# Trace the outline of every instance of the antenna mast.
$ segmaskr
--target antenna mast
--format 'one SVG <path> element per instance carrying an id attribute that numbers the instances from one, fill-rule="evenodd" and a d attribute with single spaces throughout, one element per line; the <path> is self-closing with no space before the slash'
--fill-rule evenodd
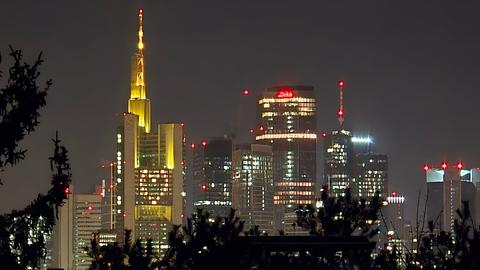
<path id="1" fill-rule="evenodd" d="M 337 113 L 339 122 L 340 124 L 340 128 L 342 128 L 343 127 L 344 117 L 345 112 L 344 111 L 343 97 L 344 81 L 342 80 L 340 80 L 337 84 L 339 88 L 339 108 Z"/>

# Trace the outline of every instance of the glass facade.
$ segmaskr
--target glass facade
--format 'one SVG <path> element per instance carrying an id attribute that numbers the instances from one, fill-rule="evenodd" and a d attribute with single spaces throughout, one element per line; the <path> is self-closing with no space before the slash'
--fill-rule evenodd
<path id="1" fill-rule="evenodd" d="M 257 143 L 264 144 L 272 146 L 273 160 L 274 204 L 292 209 L 300 204 L 312 204 L 315 198 L 316 178 L 316 145 L 317 141 L 316 126 L 316 102 L 314 89 L 310 86 L 281 86 L 266 89 L 258 101 L 258 132 L 256 138 Z"/>
<path id="2" fill-rule="evenodd" d="M 324 178 L 329 187 L 330 193 L 334 196 L 344 196 L 346 186 L 350 188 L 353 181 L 354 173 L 353 171 L 354 151 L 352 140 L 352 135 L 349 131 L 343 130 L 338 131 L 333 131 L 328 134 L 323 133 L 324 139 Z"/>
<path id="3" fill-rule="evenodd" d="M 233 167 L 234 169 L 232 187 L 232 200 L 233 208 L 238 210 L 238 214 L 241 219 L 245 221 L 245 229 L 249 229 L 259 225 L 259 230 L 270 234 L 274 233 L 273 226 L 274 211 L 273 206 L 273 183 L 272 168 L 273 156 L 271 147 L 267 145 L 253 144 L 251 145 L 237 146 L 234 152 L 233 159 Z"/>
<path id="4" fill-rule="evenodd" d="M 193 208 L 201 208 L 209 212 L 213 217 L 220 216 L 225 216 L 229 214 L 232 205 L 231 201 L 232 179 L 232 140 L 228 138 L 211 139 L 206 144 L 195 147 L 193 151 L 193 162 L 192 166 L 193 180 Z"/>

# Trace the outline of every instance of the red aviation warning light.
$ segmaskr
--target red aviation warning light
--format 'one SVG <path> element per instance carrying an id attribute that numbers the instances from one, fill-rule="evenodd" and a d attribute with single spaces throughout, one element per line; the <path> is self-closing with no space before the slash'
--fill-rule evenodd
<path id="1" fill-rule="evenodd" d="M 242 92 L 242 93 L 244 96 L 248 96 L 250 94 L 250 90 L 246 89 L 245 88 Z"/>
<path id="2" fill-rule="evenodd" d="M 88 211 L 92 211 L 93 209 L 94 208 L 90 205 L 88 205 L 87 209 Z"/>
<path id="3" fill-rule="evenodd" d="M 141 7 L 138 12 L 140 13 L 138 14 L 143 14 L 143 9 Z"/>
<path id="4" fill-rule="evenodd" d="M 442 162 L 441 166 L 443 170 L 447 169 L 448 165 L 445 161 L 443 162 Z"/>
<path id="5" fill-rule="evenodd" d="M 202 184 L 201 187 L 202 190 L 205 191 L 207 190 L 207 185 L 206 184 Z"/>
<path id="6" fill-rule="evenodd" d="M 185 126 L 184 122 L 181 122 L 180 125 L 182 128 Z"/>
<path id="7" fill-rule="evenodd" d="M 201 142 L 202 146 L 205 147 L 207 146 L 207 140 L 206 142 L 205 140 Z"/>
<path id="8" fill-rule="evenodd" d="M 456 165 L 457 169 L 459 169 L 459 170 L 463 169 L 464 165 L 462 162 L 460 162 Z"/>
<path id="9" fill-rule="evenodd" d="M 325 132 L 323 132 L 322 134 L 322 138 L 323 136 L 324 138 L 327 137 L 327 133 Z"/>
<path id="10" fill-rule="evenodd" d="M 397 192 L 391 192 L 392 197 L 393 196 L 397 196 Z"/>
<path id="11" fill-rule="evenodd" d="M 194 149 L 196 145 L 194 144 L 196 143 L 191 143 L 190 147 L 193 149 Z"/>
<path id="12" fill-rule="evenodd" d="M 430 169 L 429 165 L 427 164 L 426 163 L 423 167 L 424 170 L 427 171 Z"/>
<path id="13" fill-rule="evenodd" d="M 344 81 L 342 80 L 341 79 L 338 83 L 339 88 L 340 87 L 343 87 L 344 85 Z"/>
<path id="14" fill-rule="evenodd" d="M 259 125 L 259 129 L 262 133 L 265 129 L 264 126 L 261 125 L 260 127 Z"/>
<path id="15" fill-rule="evenodd" d="M 254 129 L 252 128 L 250 128 L 249 131 L 249 133 L 253 134 L 254 133 Z"/>

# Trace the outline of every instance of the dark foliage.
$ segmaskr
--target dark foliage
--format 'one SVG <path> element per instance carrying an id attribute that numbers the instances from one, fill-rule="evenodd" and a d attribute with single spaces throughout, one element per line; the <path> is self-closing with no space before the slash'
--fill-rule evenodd
<path id="1" fill-rule="evenodd" d="M 131 230 L 125 230 L 125 240 L 122 246 L 117 242 L 103 246 L 99 245 L 98 233 L 95 235 L 91 241 L 91 245 L 87 250 L 91 258 L 93 258 L 92 263 L 89 269 L 92 270 L 146 270 L 155 269 L 157 266 L 157 259 L 153 254 L 153 248 L 151 239 L 147 241 L 146 247 L 143 247 L 139 239 L 131 246 Z"/>
<path id="2" fill-rule="evenodd" d="M 5 166 L 9 165 L 13 166 L 20 160 L 24 159 L 26 150 L 18 148 L 19 142 L 23 140 L 25 135 L 35 130 L 38 124 L 39 110 L 46 105 L 46 97 L 47 91 L 51 84 L 51 80 L 47 80 L 45 88 L 41 90 L 37 84 L 37 80 L 40 74 L 38 69 L 43 61 L 40 54 L 33 65 L 22 62 L 22 52 L 14 49 L 10 46 L 10 55 L 14 61 L 13 65 L 9 70 L 8 75 L 9 75 L 6 86 L 0 89 L 0 168 L 3 172 Z"/>
<path id="3" fill-rule="evenodd" d="M 52 166 L 52 186 L 46 195 L 41 194 L 23 210 L 13 210 L 11 213 L 0 216 L 0 260 L 4 265 L 8 265 L 7 269 L 25 269 L 28 267 L 37 268 L 46 255 L 46 242 L 45 235 L 51 234 L 56 221 L 56 214 L 67 195 L 65 191 L 67 191 L 71 181 L 70 167 L 68 162 L 67 151 L 64 147 L 60 145 L 60 141 L 58 137 L 53 141 L 55 146 L 54 154 L 50 159 Z"/>
<path id="4" fill-rule="evenodd" d="M 320 199 L 321 207 L 316 208 L 311 205 L 301 206 L 297 209 L 297 225 L 308 229 L 311 235 L 330 236 L 340 236 L 361 235 L 369 237 L 375 236 L 378 231 L 375 225 L 379 223 L 379 211 L 382 205 L 381 201 L 378 194 L 372 198 L 368 202 L 364 199 L 357 200 L 353 197 L 350 189 L 345 190 L 345 197 L 341 197 L 337 198 L 329 196 L 328 192 L 328 188 L 324 187 L 322 191 Z"/>
<path id="5" fill-rule="evenodd" d="M 218 217 L 214 220 L 211 219 L 209 213 L 201 209 L 197 209 L 197 213 L 187 220 L 187 226 L 177 226 L 169 233 L 169 243 L 170 247 L 167 251 L 161 263 L 162 269 L 190 269 L 194 270 L 209 269 L 244 269 L 242 261 L 241 254 L 232 243 L 232 240 L 240 235 L 243 231 L 244 222 L 235 216 L 235 210 L 232 209 L 228 217 Z"/>
<path id="6" fill-rule="evenodd" d="M 474 221 L 471 215 L 468 202 L 463 202 L 463 208 L 457 210 L 458 219 L 455 220 L 452 232 L 439 231 L 434 228 L 434 223 L 430 220 L 427 232 L 421 232 L 415 237 L 419 240 L 416 247 L 417 251 L 416 253 L 409 250 L 404 255 L 405 259 L 406 269 L 480 269 L 480 233 L 479 228 L 474 228 Z M 402 254 L 398 254 L 400 257 Z"/>
<path id="7" fill-rule="evenodd" d="M 45 236 L 51 233 L 55 224 L 58 207 L 62 205 L 71 181 L 70 167 L 68 162 L 67 151 L 61 144 L 57 136 L 53 141 L 55 147 L 53 155 L 50 159 L 53 176 L 51 181 L 52 186 L 46 195 L 41 194 L 23 210 L 14 210 L 8 214 L 0 215 L 0 260 L 2 269 L 18 269 L 37 268 L 46 255 L 46 241 Z M 40 55 L 33 65 L 22 62 L 22 52 L 10 47 L 10 55 L 14 61 L 13 65 L 9 70 L 9 75 L 6 86 L 0 89 L 0 170 L 3 171 L 7 165 L 13 166 L 25 157 L 26 150 L 19 148 L 19 144 L 27 134 L 34 131 L 39 122 L 39 109 L 46 105 L 46 93 L 52 82 L 48 80 L 44 89 L 38 89 L 37 80 L 40 74 L 38 69 L 43 61 Z"/>

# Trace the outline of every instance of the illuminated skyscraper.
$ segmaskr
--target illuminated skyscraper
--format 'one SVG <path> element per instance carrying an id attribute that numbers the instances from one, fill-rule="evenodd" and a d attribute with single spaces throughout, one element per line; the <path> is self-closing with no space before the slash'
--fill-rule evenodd
<path id="1" fill-rule="evenodd" d="M 428 197 L 427 206 L 427 221 L 433 221 L 436 229 L 447 231 L 453 231 L 454 220 L 459 218 L 456 213 L 457 209 L 462 209 L 462 201 L 469 201 L 470 213 L 475 213 L 478 206 L 476 202 L 476 189 L 474 183 L 478 182 L 480 178 L 480 169 L 466 169 L 462 163 L 450 164 L 443 162 L 439 168 L 435 168 L 425 165 Z"/>
<path id="2" fill-rule="evenodd" d="M 344 196 L 345 187 L 351 187 L 351 183 L 353 182 L 354 155 L 352 139 L 352 135 L 349 131 L 343 130 L 333 131 L 330 133 L 323 133 L 324 141 L 324 178 L 330 189 L 330 193 L 334 196 Z"/>
<path id="3" fill-rule="evenodd" d="M 408 251 L 406 248 L 406 244 L 409 243 L 411 238 L 407 230 L 405 216 L 405 196 L 400 195 L 395 192 L 391 192 L 386 198 L 388 204 L 382 212 L 386 212 L 386 219 L 387 224 L 383 224 L 382 229 L 385 228 L 387 229 L 386 234 L 386 240 L 387 248 L 391 251 L 394 247 L 400 252 L 401 256 L 405 256 Z M 404 266 L 405 258 L 397 258 L 397 263 Z"/>
<path id="4" fill-rule="evenodd" d="M 377 191 L 381 197 L 386 198 L 388 194 L 388 157 L 384 155 L 372 153 L 360 153 L 355 156 L 355 175 L 353 187 L 355 196 L 359 198 L 370 198 L 376 195 Z"/>
<path id="5" fill-rule="evenodd" d="M 232 140 L 228 138 L 216 138 L 207 142 L 205 141 L 193 148 L 192 168 L 193 180 L 193 190 L 192 195 L 194 208 L 201 208 L 209 212 L 212 217 L 228 215 L 232 205 L 231 200 L 232 178 Z"/>
<path id="6" fill-rule="evenodd" d="M 130 98 L 128 102 L 128 112 L 121 115 L 116 136 L 116 156 L 113 165 L 113 175 L 110 185 L 106 184 L 106 192 L 110 199 L 110 203 L 104 202 L 107 222 L 103 222 L 106 236 L 111 228 L 116 232 L 118 241 L 123 242 L 125 228 L 132 230 L 132 236 L 136 239 L 146 240 L 150 238 L 154 240 L 154 250 L 161 253 L 167 246 L 167 232 L 172 224 L 182 224 L 185 193 L 183 191 L 185 173 L 183 164 L 184 144 L 183 124 L 177 123 L 160 124 L 152 129 L 150 112 L 151 106 L 146 92 L 143 21 L 144 15 L 143 10 L 139 10 L 138 16 L 139 20 L 138 43 L 132 63 L 132 75 L 130 89 Z M 108 216 L 111 211 L 114 215 Z"/>
<path id="7" fill-rule="evenodd" d="M 52 260 L 50 267 L 68 269 L 73 269 L 80 270 L 89 269 L 92 259 L 87 253 L 86 248 L 90 246 L 90 241 L 95 233 L 101 230 L 101 195 L 97 194 L 81 194 L 69 193 L 64 205 L 59 210 L 59 219 L 54 229 L 53 242 L 53 254 L 51 254 Z"/>
<path id="8" fill-rule="evenodd" d="M 101 196 L 98 194 L 75 194 L 74 199 L 74 208 L 73 231 L 73 261 L 74 269 L 79 270 L 84 270 L 89 269 L 92 259 L 88 254 L 86 248 L 90 246 L 91 240 L 94 233 L 98 232 L 101 228 Z"/>
<path id="9" fill-rule="evenodd" d="M 232 202 L 233 208 L 238 210 L 238 214 L 241 219 L 245 221 L 245 229 L 250 229 L 257 225 L 261 231 L 265 231 L 269 234 L 273 234 L 274 230 L 273 185 L 272 167 L 273 155 L 271 146 L 258 144 L 253 144 L 249 145 L 236 146 L 233 155 L 233 171 L 232 194 Z"/>
<path id="10" fill-rule="evenodd" d="M 287 207 L 291 210 L 301 204 L 312 204 L 315 199 L 316 167 L 316 144 L 317 140 L 316 119 L 316 101 L 313 86 L 283 86 L 270 88 L 264 91 L 258 102 L 258 125 L 259 133 L 256 137 L 257 143 L 271 145 L 273 153 L 274 204 L 280 206 L 282 213 Z"/>
<path id="11" fill-rule="evenodd" d="M 168 247 L 167 242 L 167 234 L 173 223 L 177 225 L 182 223 L 184 205 L 183 188 L 185 174 L 183 164 L 184 144 L 183 125 L 176 123 L 169 123 L 167 124 L 159 124 L 158 129 L 154 132 L 140 136 L 140 148 L 139 155 L 141 160 L 140 165 L 136 170 L 136 193 L 135 219 L 136 229 L 136 238 L 140 239 L 145 241 L 149 239 L 153 239 L 154 250 L 161 253 Z"/>
<path id="12" fill-rule="evenodd" d="M 124 113 L 119 116 L 119 125 L 117 129 L 116 140 L 116 158 L 114 163 L 115 169 L 112 199 L 115 201 L 112 207 L 115 213 L 113 217 L 113 228 L 117 234 L 119 242 L 123 241 L 125 229 L 132 230 L 132 235 L 135 235 L 135 222 L 134 218 L 135 208 L 135 169 L 138 162 L 138 116 L 130 113 Z"/>

